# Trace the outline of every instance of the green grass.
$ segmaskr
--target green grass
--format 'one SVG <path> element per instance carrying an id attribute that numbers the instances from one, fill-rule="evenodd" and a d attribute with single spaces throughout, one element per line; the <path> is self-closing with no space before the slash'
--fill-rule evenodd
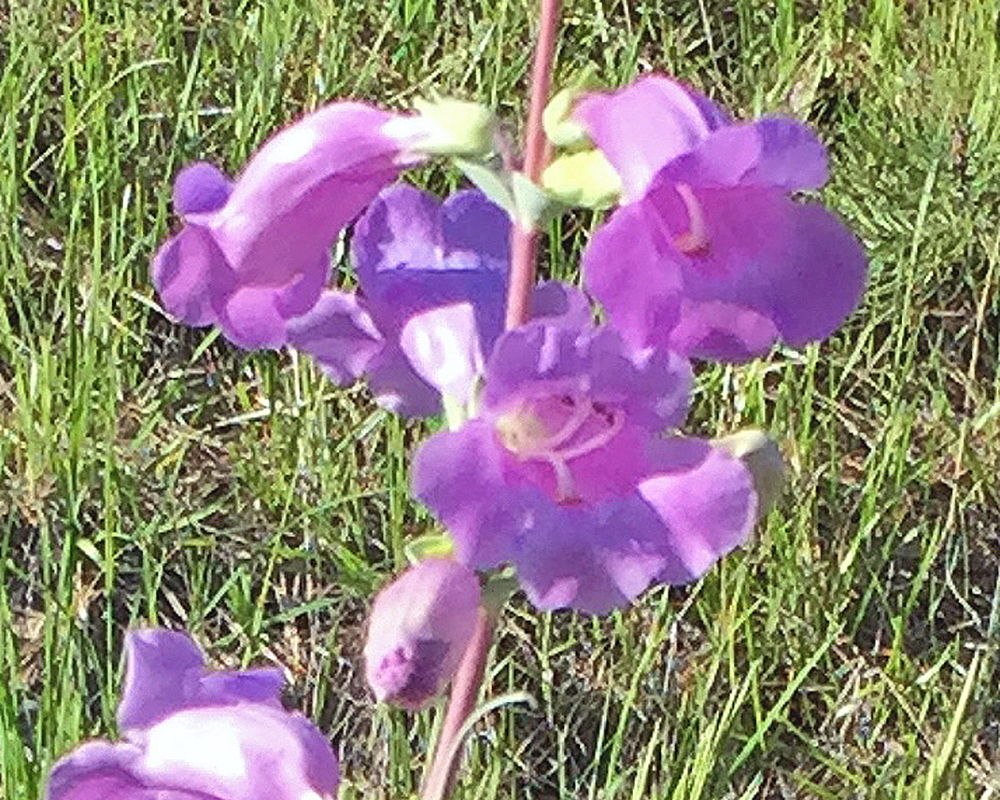
<path id="1" fill-rule="evenodd" d="M 470 798 L 985 798 L 996 796 L 1000 699 L 997 662 L 1000 550 L 1000 253 L 1000 65 L 995 4 L 985 0 L 955 2 L 568 1 L 558 71 L 563 79 L 591 61 L 613 85 L 651 68 L 674 73 L 746 116 L 764 112 L 791 113 L 817 125 L 832 154 L 832 179 L 822 198 L 841 213 L 870 249 L 872 279 L 863 305 L 832 341 L 745 367 L 701 367 L 690 429 L 706 435 L 762 423 L 778 437 L 790 465 L 788 490 L 754 543 L 690 587 L 653 590 L 629 610 L 596 620 L 568 613 L 539 614 L 517 599 L 505 616 L 489 671 L 491 695 L 526 688 L 538 704 L 495 712 L 476 728 L 458 796 Z M 170 228 L 169 179 L 182 163 L 207 157 L 234 171 L 274 129 L 327 99 L 351 96 L 398 107 L 428 88 L 488 100 L 512 123 L 521 117 L 530 49 L 529 7 L 525 0 L 288 0 L 284 1 L 14 0 L 0 15 L 0 779 L 5 799 L 37 798 L 48 765 L 86 736 L 113 735 L 123 628 L 134 623 L 190 628 L 218 666 L 279 662 L 289 671 L 292 698 L 338 743 L 350 797 L 402 797 L 415 790 L 435 717 L 374 708 L 360 679 L 359 660 L 367 598 L 403 561 L 403 542 L 432 525 L 407 494 L 407 457 L 421 434 L 375 408 L 362 389 L 332 389 L 304 359 L 239 353 L 208 332 L 183 329 L 162 317 L 147 278 L 147 260 Z M 591 218 L 577 215 L 555 227 L 547 270 L 572 277 Z M 417 178 L 442 191 L 458 176 L 433 167 Z"/>

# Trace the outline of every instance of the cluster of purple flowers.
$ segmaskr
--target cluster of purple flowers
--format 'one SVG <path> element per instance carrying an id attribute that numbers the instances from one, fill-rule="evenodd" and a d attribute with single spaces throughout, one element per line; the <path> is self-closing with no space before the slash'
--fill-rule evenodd
<path id="1" fill-rule="evenodd" d="M 826 178 L 826 150 L 804 125 L 776 117 L 738 124 L 710 100 L 665 77 L 649 76 L 614 94 L 582 93 L 570 107 L 568 120 L 586 133 L 584 148 L 605 162 L 616 183 L 617 207 L 588 243 L 582 260 L 583 289 L 551 281 L 535 287 L 528 322 L 505 332 L 503 323 L 510 268 L 511 216 L 476 189 L 460 191 L 443 200 L 396 181 L 403 170 L 449 149 L 450 133 L 427 115 L 401 116 L 356 103 L 333 103 L 282 131 L 262 147 L 235 182 L 207 163 L 190 166 L 175 179 L 174 204 L 184 224 L 153 258 L 152 277 L 167 313 L 191 326 L 217 325 L 231 342 L 245 349 L 291 347 L 310 355 L 337 384 L 363 379 L 381 404 L 406 416 L 445 415 L 449 428 L 425 440 L 413 457 L 413 492 L 443 524 L 452 542 L 449 557 L 424 560 L 388 587 L 375 602 L 366 650 L 367 674 L 377 696 L 414 709 L 435 695 L 451 676 L 473 631 L 480 603 L 478 571 L 512 565 L 531 601 L 541 609 L 568 607 L 599 614 L 628 603 L 653 583 L 692 581 L 745 539 L 765 506 L 768 477 L 737 452 L 681 433 L 693 380 L 689 358 L 741 362 L 765 354 L 780 340 L 794 347 L 827 337 L 858 304 L 867 264 L 860 244 L 832 213 L 788 193 L 821 186 Z M 164 634 L 133 634 L 129 641 L 130 674 L 119 718 L 126 743 L 87 745 L 53 771 L 50 800 L 91 800 L 123 787 L 117 798 L 327 798 L 336 786 L 336 763 L 313 729 L 276 706 L 274 674 L 222 676 L 204 673 L 189 642 Z M 350 254 L 357 290 L 344 292 L 331 272 L 331 253 L 351 222 Z M 201 724 L 219 728 L 219 751 L 209 757 L 184 738 Z M 199 757 L 220 759 L 233 767 L 231 784 L 200 778 Z M 609 324 L 596 326 L 591 297 L 602 305 Z M 252 716 L 262 739 L 234 721 Z M 152 688 L 135 701 L 135 687 L 146 678 Z"/>

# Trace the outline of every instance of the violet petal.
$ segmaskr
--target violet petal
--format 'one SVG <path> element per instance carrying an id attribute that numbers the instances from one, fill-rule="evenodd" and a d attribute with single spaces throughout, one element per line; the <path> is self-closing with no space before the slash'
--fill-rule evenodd
<path id="1" fill-rule="evenodd" d="M 169 315 L 185 324 L 197 327 L 218 323 L 217 308 L 235 285 L 235 277 L 228 263 L 209 232 L 200 226 L 188 225 L 176 236 L 165 241 L 151 261 L 151 278 L 160 296 L 162 304 Z"/>
<path id="2" fill-rule="evenodd" d="M 196 162 L 183 168 L 175 178 L 173 190 L 173 202 L 176 213 L 183 215 L 194 213 L 213 211 L 224 206 L 232 191 L 233 183 L 223 172 L 213 165 L 205 162 Z"/>
<path id="3" fill-rule="evenodd" d="M 678 83 L 662 76 L 649 75 L 612 94 L 591 94 L 578 101 L 573 116 L 586 127 L 589 134 L 622 178 L 625 202 L 639 199 L 654 176 L 665 164 L 693 149 L 726 119 L 724 113 L 708 99 L 688 90 Z"/>
<path id="4" fill-rule="evenodd" d="M 820 188 L 828 178 L 826 149 L 811 129 L 803 123 L 779 118 L 764 118 L 753 122 L 729 125 L 712 132 L 697 147 L 666 165 L 663 170 L 665 176 L 674 181 L 700 187 L 753 186 L 779 188 L 790 190 Z"/>
<path id="5" fill-rule="evenodd" d="M 356 295 L 333 290 L 323 292 L 314 307 L 306 314 L 289 319 L 285 325 L 289 344 L 313 356 L 335 384 L 346 384 L 360 376 L 374 356 L 382 349 L 384 342 L 362 301 Z"/>

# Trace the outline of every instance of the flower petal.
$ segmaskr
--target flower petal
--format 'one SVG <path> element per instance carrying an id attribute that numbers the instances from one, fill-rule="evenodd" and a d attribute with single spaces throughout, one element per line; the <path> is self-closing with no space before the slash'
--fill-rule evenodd
<path id="1" fill-rule="evenodd" d="M 307 314 L 289 319 L 286 324 L 288 344 L 312 355 L 335 384 L 349 383 L 361 375 L 371 360 L 383 347 L 383 340 L 366 308 L 356 295 L 332 290 L 324 291 L 315 305 Z"/>
<path id="2" fill-rule="evenodd" d="M 235 283 L 235 275 L 208 230 L 197 225 L 186 225 L 178 235 L 164 242 L 151 261 L 151 277 L 167 313 L 174 318 L 188 325 L 197 327 L 218 323 L 217 309 Z"/>
<path id="3" fill-rule="evenodd" d="M 745 540 L 755 522 L 757 500 L 751 477 L 741 462 L 700 440 L 676 438 L 661 442 L 660 471 L 638 484 L 638 493 L 662 520 L 666 534 L 659 550 L 666 560 L 658 578 L 671 583 L 685 583 L 702 575 L 715 561 Z"/>
<path id="4" fill-rule="evenodd" d="M 236 182 L 225 206 L 209 214 L 190 217 L 210 226 L 218 244 L 244 284 L 276 285 L 288 282 L 297 275 L 316 268 L 319 258 L 333 243 L 340 230 L 362 211 L 381 188 L 396 178 L 400 169 L 396 161 L 406 144 L 382 133 L 382 128 L 394 115 L 362 104 L 343 102 L 325 106 L 276 134 L 254 156 Z"/>
<path id="5" fill-rule="evenodd" d="M 159 796 L 148 790 L 130 771 L 130 766 L 139 753 L 138 749 L 131 745 L 113 745 L 107 742 L 97 741 L 85 743 L 57 762 L 50 773 L 47 783 L 44 800 L 144 800 L 158 800 Z M 193 795 L 176 793 L 168 800 L 197 800 Z"/>
<path id="6" fill-rule="evenodd" d="M 612 324 L 635 346 L 671 347 L 691 357 L 738 361 L 765 354 L 779 335 L 794 347 L 829 336 L 858 303 L 865 282 L 866 260 L 860 244 L 835 216 L 818 205 L 795 203 L 778 190 L 741 187 L 707 189 L 684 187 L 690 198 L 685 200 L 679 187 L 660 175 L 642 202 L 618 210 L 593 239 L 583 257 L 587 283 L 607 308 Z M 694 202 L 700 210 L 705 246 L 682 252 L 675 243 L 691 226 L 689 207 Z M 633 244 L 624 261 L 616 261 L 615 243 L 623 247 Z"/>
<path id="7" fill-rule="evenodd" d="M 485 404 L 492 410 L 501 413 L 529 398 L 537 399 L 543 395 L 584 395 L 593 402 L 622 408 L 629 424 L 658 431 L 664 427 L 679 425 L 686 413 L 691 380 L 690 364 L 675 354 L 666 351 L 637 353 L 627 348 L 618 334 L 612 330 L 533 323 L 504 333 L 496 344 L 487 367 L 487 382 L 484 393 Z"/>
<path id="8" fill-rule="evenodd" d="M 240 347 L 247 350 L 264 349 L 276 349 L 287 342 L 286 321 L 279 309 L 279 300 L 280 290 L 272 287 L 254 287 L 246 286 L 238 289 L 227 298 L 220 315 L 220 325 L 227 338 Z"/>
<path id="9" fill-rule="evenodd" d="M 441 412 L 441 398 L 439 392 L 418 374 L 398 344 L 392 343 L 383 347 L 366 366 L 365 377 L 369 387 L 379 405 L 403 417 L 418 418 L 433 416 Z"/>
<path id="10" fill-rule="evenodd" d="M 622 606 L 636 595 L 626 596 L 614 582 L 602 562 L 596 544 L 598 540 L 598 520 L 584 510 L 568 507 L 557 510 L 550 525 L 535 527 L 530 537 L 525 537 L 514 558 L 520 580 L 531 602 L 540 609 L 547 610 L 568 607 L 591 614 L 605 614 L 616 607 Z"/>
<path id="11" fill-rule="evenodd" d="M 437 433 L 423 443 L 414 456 L 412 471 L 412 488 L 415 495 L 424 502 L 447 527 L 454 540 L 456 559 L 473 568 L 490 568 L 511 559 L 516 541 L 528 537 L 539 521 L 546 500 L 539 490 L 528 487 L 509 486 L 504 475 L 504 460 L 491 425 L 481 420 L 472 420 L 458 431 Z"/>
<path id="12" fill-rule="evenodd" d="M 753 122 L 728 125 L 712 132 L 694 149 L 664 167 L 664 175 L 673 181 L 700 187 L 722 187 L 739 185 L 778 188 L 789 190 L 819 188 L 828 178 L 826 149 L 806 124 L 779 118 L 764 118 Z"/>
<path id="13" fill-rule="evenodd" d="M 467 403 L 483 370 L 484 360 L 475 318 L 475 311 L 470 303 L 465 302 L 434 308 L 411 317 L 400 332 L 400 346 L 417 373 L 446 397 L 462 405 Z"/>
<path id="14" fill-rule="evenodd" d="M 508 260 L 510 223 L 504 212 L 476 191 L 456 192 L 442 204 L 428 193 L 400 184 L 383 191 L 355 227 L 351 251 L 363 292 L 383 333 L 389 338 L 395 336 L 412 316 L 428 309 L 468 301 L 474 309 L 481 343 L 488 348 L 502 330 Z"/>
<path id="15" fill-rule="evenodd" d="M 141 742 L 142 756 L 133 765 L 133 773 L 148 786 L 174 788 L 223 800 L 295 800 L 336 797 L 337 763 L 329 744 L 316 728 L 302 716 L 259 704 L 242 703 L 237 705 L 191 708 L 168 716 L 144 732 Z"/>
<path id="16" fill-rule="evenodd" d="M 661 223 L 655 214 L 645 203 L 635 203 L 618 208 L 591 238 L 582 255 L 582 268 L 586 286 L 604 306 L 615 329 L 635 348 L 664 343 L 669 332 L 677 323 L 682 299 L 682 277 L 677 264 L 672 258 L 673 247 L 664 237 Z"/>
<path id="17" fill-rule="evenodd" d="M 162 629 L 135 629 L 127 633 L 124 644 L 126 668 L 122 697 L 118 709 L 118 725 L 123 730 L 146 727 L 173 711 L 186 706 L 195 694 L 202 672 L 203 658 L 196 644 L 186 634 Z"/>
<path id="18" fill-rule="evenodd" d="M 173 190 L 173 202 L 175 211 L 181 215 L 213 211 L 224 206 L 232 191 L 233 183 L 226 175 L 213 165 L 205 162 L 198 162 L 187 166 L 180 171 L 175 179 Z"/>
<path id="19" fill-rule="evenodd" d="M 741 363 L 767 353 L 781 336 L 773 321 L 760 312 L 730 302 L 684 300 L 681 305 L 680 318 L 669 334 L 669 346 L 693 357 Z"/>
<path id="20" fill-rule="evenodd" d="M 621 176 L 624 188 L 624 202 L 640 198 L 654 176 L 664 165 L 694 148 L 726 120 L 725 115 L 714 103 L 665 77 L 650 74 L 613 94 L 592 94 L 579 101 L 574 112 L 574 118 L 583 124 L 594 141 Z"/>
<path id="21" fill-rule="evenodd" d="M 682 350 L 696 357 L 741 360 L 746 356 L 728 349 L 725 339 L 736 340 L 751 356 L 766 353 L 767 326 L 755 318 L 733 314 L 727 320 L 717 301 L 767 317 L 786 342 L 795 348 L 830 335 L 857 305 L 866 279 L 866 259 L 859 242 L 835 216 L 817 204 L 797 204 L 776 190 L 736 188 L 694 190 L 703 209 L 710 243 L 706 251 L 680 256 L 665 249 L 660 267 L 673 271 L 680 260 L 686 302 L 681 306 L 677 341 L 671 336 L 669 342 L 678 348 L 691 347 L 691 330 L 715 330 L 719 336 L 705 336 L 696 348 Z M 651 192 L 647 201 L 663 213 L 669 227 L 677 230 L 681 222 L 669 219 L 671 204 L 665 201 L 665 190 Z"/>
<path id="22" fill-rule="evenodd" d="M 259 669 L 243 671 L 217 672 L 204 670 L 201 652 L 187 634 L 161 629 L 130 629 L 125 640 L 126 672 L 122 697 L 118 710 L 118 726 L 125 734 L 147 728 L 171 713 L 193 706 L 225 704 L 247 701 L 268 704 L 281 709 L 280 693 L 284 680 L 279 669 Z"/>
<path id="23" fill-rule="evenodd" d="M 579 328 L 587 327 L 592 323 L 593 313 L 589 298 L 582 290 L 560 281 L 545 281 L 536 286 L 533 293 L 531 309 L 532 321 L 539 321 L 551 324 L 557 324 Z"/>

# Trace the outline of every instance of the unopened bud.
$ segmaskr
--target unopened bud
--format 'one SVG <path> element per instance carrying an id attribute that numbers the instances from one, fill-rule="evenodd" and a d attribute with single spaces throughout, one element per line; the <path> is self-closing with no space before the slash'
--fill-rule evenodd
<path id="1" fill-rule="evenodd" d="M 775 442 L 759 429 L 747 429 L 730 435 L 712 440 L 712 445 L 741 460 L 751 475 L 758 498 L 757 519 L 763 518 L 773 507 L 781 493 L 784 481 L 784 466 L 781 454 Z"/>
<path id="2" fill-rule="evenodd" d="M 410 568 L 382 590 L 374 600 L 364 652 L 367 680 L 378 702 L 389 702 L 414 711 L 435 697 L 453 676 L 475 628 L 480 604 L 479 580 L 474 571 L 450 559 L 430 558 Z"/>
<path id="3" fill-rule="evenodd" d="M 412 120 L 420 127 L 421 135 L 413 147 L 429 155 L 480 157 L 486 155 L 493 149 L 494 115 L 487 107 L 477 103 L 450 98 L 439 98 L 431 100 L 420 98 L 413 103 L 418 115 Z"/>
<path id="4" fill-rule="evenodd" d="M 604 155 L 598 150 L 593 149 L 561 156 L 554 160 L 543 173 L 542 186 L 562 201 L 570 205 L 596 209 L 608 208 L 616 204 L 621 196 L 622 188 L 621 178 Z"/>
<path id="5" fill-rule="evenodd" d="M 571 116 L 574 104 L 582 91 L 581 85 L 573 85 L 562 90 L 555 94 L 544 109 L 542 118 L 543 128 L 548 139 L 558 147 L 571 148 L 591 146 L 591 142 L 586 130 L 583 125 L 573 120 Z"/>

